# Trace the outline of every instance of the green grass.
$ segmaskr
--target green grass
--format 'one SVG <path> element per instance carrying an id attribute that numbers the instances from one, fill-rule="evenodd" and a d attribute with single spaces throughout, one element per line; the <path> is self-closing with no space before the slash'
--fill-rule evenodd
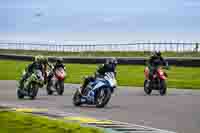
<path id="1" fill-rule="evenodd" d="M 177 88 L 196 89 L 200 89 L 200 68 L 196 67 L 195 68 L 189 67 L 177 67 L 173 66 L 172 65 L 171 70 L 167 71 L 167 72 L 169 76 L 168 83 L 168 87 Z M 137 87 L 143 86 L 144 76 L 144 66 L 132 65 L 118 65 L 117 70 L 117 77 L 119 85 L 124 86 L 139 86 Z M 18 80 L 21 75 L 21 74 L 25 67 L 29 62 L 16 61 L 8 60 L 0 60 L 0 80 Z M 94 65 L 82 64 L 67 64 L 66 67 L 67 65 L 68 76 L 65 82 L 70 83 L 81 83 L 82 79 L 84 76 L 93 74 L 97 67 L 97 65 L 93 64 Z"/>
<path id="2" fill-rule="evenodd" d="M 45 117 L 38 116 L 34 116 L 29 114 L 25 114 L 17 112 L 9 112 L 4 111 L 0 112 L 0 129 L 1 133 L 103 133 L 99 129 L 86 127 L 82 127 L 78 124 L 71 123 L 67 123 L 61 120 L 52 120 Z"/>
<path id="3" fill-rule="evenodd" d="M 91 52 L 88 51 L 84 52 L 57 52 L 39 51 L 21 50 L 4 50 L 0 49 L 1 54 L 14 54 L 37 55 L 39 54 L 49 56 L 87 56 L 85 57 L 90 56 L 98 56 L 98 57 L 102 56 L 111 57 L 109 56 L 120 57 L 148 57 L 150 54 L 150 52 L 99 52 L 101 51 Z M 163 55 L 167 57 L 200 57 L 200 52 L 178 52 L 180 53 L 172 52 L 164 52 Z"/>

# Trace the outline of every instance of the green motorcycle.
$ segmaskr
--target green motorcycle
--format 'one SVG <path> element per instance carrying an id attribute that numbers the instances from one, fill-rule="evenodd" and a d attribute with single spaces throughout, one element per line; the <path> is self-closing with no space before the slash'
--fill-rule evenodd
<path id="1" fill-rule="evenodd" d="M 30 97 L 30 99 L 35 99 L 35 98 L 37 95 L 39 88 L 42 88 L 44 84 L 44 78 L 41 71 L 39 70 L 35 70 L 35 72 L 30 75 L 29 78 L 28 78 L 24 81 L 24 85 L 23 88 L 18 88 L 17 93 L 17 95 L 19 99 L 23 99 L 26 96 Z M 25 72 L 24 73 L 25 75 Z"/>

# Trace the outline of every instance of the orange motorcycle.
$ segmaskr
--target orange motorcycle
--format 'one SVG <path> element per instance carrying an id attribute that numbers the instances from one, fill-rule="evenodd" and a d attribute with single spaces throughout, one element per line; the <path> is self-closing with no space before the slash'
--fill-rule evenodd
<path id="1" fill-rule="evenodd" d="M 162 96 L 166 94 L 167 90 L 167 85 L 166 81 L 168 77 L 167 73 L 163 70 L 165 69 L 169 69 L 168 65 L 166 66 L 159 66 L 157 70 L 155 71 L 151 77 L 150 79 L 149 71 L 150 71 L 148 66 L 145 68 L 144 73 L 145 74 L 144 89 L 145 93 L 149 95 L 151 94 L 152 90 L 158 90 L 160 94 L 161 96 L 162 94 Z"/>

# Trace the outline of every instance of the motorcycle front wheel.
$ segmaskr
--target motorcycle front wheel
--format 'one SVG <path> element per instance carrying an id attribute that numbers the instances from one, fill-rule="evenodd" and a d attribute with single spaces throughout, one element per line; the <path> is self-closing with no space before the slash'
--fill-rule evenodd
<path id="1" fill-rule="evenodd" d="M 18 88 L 17 91 L 17 95 L 19 99 L 23 99 L 24 98 L 24 94 L 22 93 L 21 89 Z"/>
<path id="2" fill-rule="evenodd" d="M 111 92 L 109 88 L 99 88 L 101 89 L 97 90 L 96 95 L 96 107 L 98 108 L 102 108 L 106 106 L 109 101 L 111 97 Z"/>
<path id="3" fill-rule="evenodd" d="M 150 82 L 148 86 L 148 81 L 146 79 L 144 82 L 144 92 L 148 95 L 150 95 L 152 91 L 152 89 L 150 87 Z"/>
<path id="4" fill-rule="evenodd" d="M 29 92 L 29 96 L 32 100 L 36 98 L 39 88 L 38 87 L 36 84 L 32 84 L 30 89 Z"/>

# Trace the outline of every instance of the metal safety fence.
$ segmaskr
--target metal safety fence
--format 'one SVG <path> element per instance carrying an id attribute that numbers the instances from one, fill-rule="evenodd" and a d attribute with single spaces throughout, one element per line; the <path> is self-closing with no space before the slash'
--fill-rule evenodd
<path id="1" fill-rule="evenodd" d="M 6 49 L 25 50 L 36 50 L 51 51 L 70 52 L 75 52 L 94 51 L 153 51 L 157 50 L 162 51 L 184 52 L 196 52 L 200 51 L 199 49 L 200 43 L 193 42 L 189 43 L 144 43 L 139 43 L 119 44 L 63 44 L 41 43 L 43 44 L 37 43 L 29 43 L 21 42 L 13 43 L 5 42 L 0 42 L 0 49 Z"/>

